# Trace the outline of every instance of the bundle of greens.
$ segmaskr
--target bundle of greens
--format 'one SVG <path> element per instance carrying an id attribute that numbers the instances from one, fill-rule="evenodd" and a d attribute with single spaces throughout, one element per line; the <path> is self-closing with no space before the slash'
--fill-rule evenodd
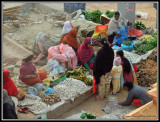
<path id="1" fill-rule="evenodd" d="M 104 13 L 108 16 L 106 17 L 112 18 L 114 16 L 115 12 L 116 11 L 112 11 L 108 10 Z"/>
<path id="2" fill-rule="evenodd" d="M 80 119 L 96 119 L 97 116 L 92 114 L 93 113 L 89 113 L 85 112 L 86 113 L 82 113 L 80 117 L 82 118 Z"/>
<path id="3" fill-rule="evenodd" d="M 134 45 L 134 49 L 136 54 L 141 55 L 146 54 L 144 53 L 148 53 L 146 52 L 153 49 L 156 47 L 157 47 L 157 37 L 154 37 L 153 40 L 152 38 L 150 42 L 144 41 L 142 43 L 138 43 Z"/>
<path id="4" fill-rule="evenodd" d="M 121 44 L 128 46 L 131 46 L 132 44 L 132 42 L 130 41 L 125 41 Z"/>
<path id="5" fill-rule="evenodd" d="M 102 11 L 97 10 L 90 12 L 86 11 L 82 11 L 82 13 L 85 17 L 86 20 L 95 22 L 96 23 L 100 23 L 100 16 L 104 13 L 100 12 Z"/>
<path id="6" fill-rule="evenodd" d="M 136 21 L 135 26 L 134 24 L 135 29 L 139 30 L 143 30 L 147 28 L 146 27 L 141 21 Z"/>

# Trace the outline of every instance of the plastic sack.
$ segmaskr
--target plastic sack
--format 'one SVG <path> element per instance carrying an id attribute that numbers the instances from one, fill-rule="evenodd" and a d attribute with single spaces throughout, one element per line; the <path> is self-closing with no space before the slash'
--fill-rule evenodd
<path id="1" fill-rule="evenodd" d="M 46 87 L 42 84 L 44 83 L 37 83 L 33 86 L 39 91 L 43 91 L 45 88 Z"/>
<path id="2" fill-rule="evenodd" d="M 45 93 L 46 96 L 50 94 L 50 93 L 54 94 L 54 90 L 53 89 L 48 87 L 46 90 L 46 95 Z"/>
<path id="3" fill-rule="evenodd" d="M 122 48 L 116 45 L 115 46 L 114 44 L 113 49 L 118 50 Z"/>
<path id="4" fill-rule="evenodd" d="M 136 35 L 137 37 L 141 37 L 143 34 L 142 30 L 137 30 L 133 28 L 130 28 L 129 31 L 129 35 Z"/>
<path id="5" fill-rule="evenodd" d="M 59 74 L 60 73 L 65 73 L 63 72 L 67 71 L 67 69 L 62 67 L 58 62 L 56 59 L 49 59 L 48 63 L 47 64 L 47 70 L 50 71 L 51 71 L 49 75 L 50 76 L 54 76 Z"/>
<path id="6" fill-rule="evenodd" d="M 133 45 L 134 45 L 132 42 L 131 46 L 127 46 L 123 44 L 121 44 L 121 46 L 122 50 L 129 51 L 129 52 L 133 50 L 134 49 Z"/>
<path id="7" fill-rule="evenodd" d="M 37 89 L 33 87 L 29 87 L 27 91 L 28 91 L 29 94 L 37 95 L 38 93 Z"/>

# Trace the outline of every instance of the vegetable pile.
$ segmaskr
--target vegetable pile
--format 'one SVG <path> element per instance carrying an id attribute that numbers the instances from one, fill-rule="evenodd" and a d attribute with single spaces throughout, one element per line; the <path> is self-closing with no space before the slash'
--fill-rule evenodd
<path id="1" fill-rule="evenodd" d="M 48 94 L 50 95 L 44 96 L 42 97 L 42 101 L 46 103 L 47 104 L 51 105 L 61 101 L 60 97 L 57 96 L 53 94 Z"/>
<path id="2" fill-rule="evenodd" d="M 128 46 L 131 46 L 132 44 L 132 42 L 130 41 L 125 41 L 121 44 Z"/>
<path id="3" fill-rule="evenodd" d="M 82 118 L 80 119 L 96 119 L 97 116 L 92 114 L 93 113 L 89 113 L 85 112 L 86 113 L 82 113 L 80 117 Z"/>
<path id="4" fill-rule="evenodd" d="M 113 17 L 115 13 L 115 11 L 112 11 L 108 10 L 104 13 L 108 16 L 106 17 L 112 18 L 113 18 Z"/>
<path id="5" fill-rule="evenodd" d="M 104 13 L 100 12 L 102 11 L 97 10 L 90 12 L 86 11 L 82 11 L 82 13 L 85 17 L 86 20 L 95 22 L 96 23 L 100 23 L 100 16 Z"/>
<path id="6" fill-rule="evenodd" d="M 153 84 L 157 82 L 157 63 L 155 61 L 148 59 L 145 61 L 145 66 L 144 64 L 136 74 L 137 76 L 138 85 L 148 87 L 151 85 L 149 84 Z"/>
<path id="7" fill-rule="evenodd" d="M 143 54 L 147 53 L 147 51 L 154 49 L 156 46 L 157 48 L 157 38 L 156 36 L 148 42 L 147 41 L 149 40 L 146 40 L 140 43 L 136 43 L 134 46 L 135 53 L 139 55 L 143 55 Z"/>
<path id="8" fill-rule="evenodd" d="M 88 70 L 81 66 L 77 69 L 75 69 L 71 71 L 68 71 L 66 74 L 67 77 L 72 78 L 83 81 L 85 84 L 90 86 L 91 84 L 92 86 L 93 80 L 93 79 L 86 76 L 86 71 Z"/>
<path id="9" fill-rule="evenodd" d="M 146 28 L 146 26 L 140 21 L 136 21 L 135 26 L 134 24 L 135 28 L 135 29 L 140 30 L 145 30 Z"/>

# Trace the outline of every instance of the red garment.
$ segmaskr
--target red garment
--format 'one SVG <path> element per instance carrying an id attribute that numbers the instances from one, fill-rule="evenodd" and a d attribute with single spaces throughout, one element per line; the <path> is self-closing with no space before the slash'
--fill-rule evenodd
<path id="1" fill-rule="evenodd" d="M 97 86 L 96 81 L 94 75 L 93 78 L 93 94 L 97 93 L 96 92 Z"/>
<path id="2" fill-rule="evenodd" d="M 94 51 L 92 47 L 88 48 L 88 45 L 91 39 L 91 37 L 86 37 L 85 40 L 80 46 L 77 52 L 78 60 L 82 62 L 82 64 L 83 64 L 89 61 L 93 55 L 94 53 Z"/>
<path id="3" fill-rule="evenodd" d="M 10 97 L 11 96 L 16 96 L 18 92 L 18 91 L 14 83 L 10 77 L 9 79 L 10 71 L 6 70 L 4 70 L 3 73 L 3 89 L 7 90 L 7 91 Z"/>
<path id="4" fill-rule="evenodd" d="M 137 106 L 142 106 L 141 101 L 140 103 L 140 99 L 133 99 L 133 104 Z"/>
<path id="5" fill-rule="evenodd" d="M 34 75 L 32 74 L 36 73 L 36 69 L 34 65 L 31 63 L 27 63 L 23 61 L 22 62 L 22 63 L 20 67 L 20 74 L 19 78 L 21 81 L 23 77 L 27 75 Z"/>
<path id="6" fill-rule="evenodd" d="M 136 73 L 138 69 L 136 65 L 137 64 L 133 64 L 133 66 L 135 73 Z"/>
<path id="7" fill-rule="evenodd" d="M 123 72 L 124 80 L 125 81 L 135 82 L 134 81 L 134 79 L 132 70 L 128 73 Z M 123 62 L 122 60 L 121 63 L 122 67 L 124 70 Z"/>
<path id="8" fill-rule="evenodd" d="M 47 76 L 45 72 L 38 72 L 39 77 L 35 78 L 27 78 L 23 79 L 22 77 L 22 82 L 23 82 L 28 85 L 31 86 L 36 84 L 37 83 L 42 83 L 42 82 L 46 77 L 47 79 Z"/>

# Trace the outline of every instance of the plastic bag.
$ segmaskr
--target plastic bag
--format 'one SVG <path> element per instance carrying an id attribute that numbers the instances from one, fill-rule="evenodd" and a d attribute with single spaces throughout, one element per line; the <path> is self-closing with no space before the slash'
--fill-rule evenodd
<path id="1" fill-rule="evenodd" d="M 30 94 L 37 95 L 38 93 L 37 89 L 33 87 L 29 87 L 28 90 L 29 95 Z"/>
<path id="2" fill-rule="evenodd" d="M 113 49 L 118 50 L 122 48 L 116 45 L 115 46 L 114 44 Z"/>
<path id="3" fill-rule="evenodd" d="M 62 67 L 57 61 L 56 59 L 49 59 L 48 63 L 47 64 L 47 70 L 50 71 L 51 71 L 49 75 L 50 76 L 54 76 L 59 74 L 60 73 L 65 73 L 63 72 L 67 71 L 67 69 Z"/>
<path id="4" fill-rule="evenodd" d="M 93 76 L 93 94 L 97 93 L 96 92 L 97 87 L 95 78 Z"/>
<path id="5" fill-rule="evenodd" d="M 46 87 L 42 84 L 44 83 L 37 83 L 33 86 L 39 91 L 43 91 L 45 88 Z"/>
<path id="6" fill-rule="evenodd" d="M 122 50 L 129 51 L 129 52 L 133 50 L 134 49 L 133 44 L 134 46 L 133 42 L 131 46 L 127 46 L 123 44 L 121 44 L 121 46 Z"/>
<path id="7" fill-rule="evenodd" d="M 143 34 L 142 30 L 137 30 L 133 28 L 130 28 L 129 31 L 129 35 L 136 35 L 137 37 L 141 37 Z"/>
<path id="8" fill-rule="evenodd" d="M 44 114 L 40 115 L 38 115 L 34 118 L 37 119 L 47 119 L 47 116 Z"/>
<path id="9" fill-rule="evenodd" d="M 46 90 L 46 95 L 45 93 L 46 96 L 50 94 L 50 93 L 54 94 L 54 90 L 53 89 L 48 87 Z"/>

